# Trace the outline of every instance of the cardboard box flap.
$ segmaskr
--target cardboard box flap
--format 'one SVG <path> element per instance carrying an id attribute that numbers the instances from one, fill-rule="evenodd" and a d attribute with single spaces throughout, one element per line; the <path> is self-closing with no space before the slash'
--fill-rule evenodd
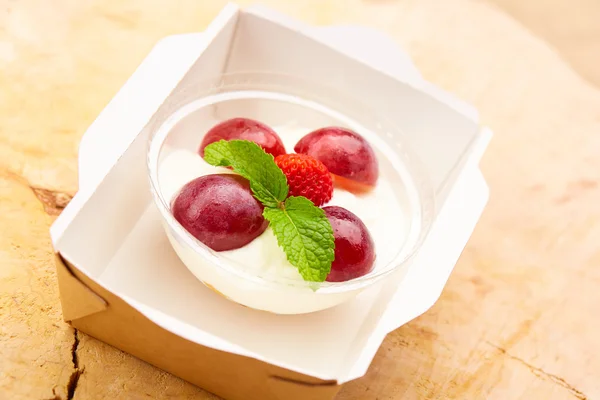
<path id="1" fill-rule="evenodd" d="M 72 321 L 107 309 L 108 303 L 77 278 L 69 268 L 66 262 L 60 254 L 56 254 L 57 276 L 59 287 L 63 318 L 66 321 Z"/>

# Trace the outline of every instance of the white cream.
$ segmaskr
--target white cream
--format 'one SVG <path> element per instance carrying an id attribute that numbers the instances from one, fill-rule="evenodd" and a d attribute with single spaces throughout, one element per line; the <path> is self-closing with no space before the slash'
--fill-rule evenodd
<path id="1" fill-rule="evenodd" d="M 341 206 L 356 214 L 365 223 L 375 243 L 376 259 L 374 269 L 385 267 L 397 254 L 404 240 L 405 226 L 405 215 L 390 183 L 381 172 L 377 185 L 371 192 L 361 195 L 355 195 L 345 190 L 336 188 L 331 201 L 327 205 Z M 267 228 L 265 232 L 249 244 L 241 248 L 217 254 L 247 268 L 258 276 L 284 277 L 290 279 L 303 280 L 297 269 L 288 262 L 283 251 L 279 248 L 271 229 Z M 183 149 L 164 149 L 165 156 L 160 163 L 159 172 L 159 182 L 163 196 L 169 202 L 184 184 L 199 176 L 216 173 L 232 173 L 229 169 L 210 166 L 195 152 Z M 301 129 L 287 129 L 283 128 L 278 131 L 288 151 L 292 151 L 294 145 L 308 131 Z"/>

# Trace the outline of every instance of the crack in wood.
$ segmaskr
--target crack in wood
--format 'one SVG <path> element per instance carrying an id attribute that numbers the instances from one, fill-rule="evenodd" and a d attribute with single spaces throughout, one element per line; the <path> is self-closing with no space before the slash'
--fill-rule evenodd
<path id="1" fill-rule="evenodd" d="M 74 370 L 71 375 L 67 384 L 67 400 L 72 400 L 74 396 L 77 385 L 80 377 L 84 370 L 79 368 L 79 362 L 77 352 L 79 344 L 78 330 L 74 328 L 74 340 L 71 351 L 72 359 L 73 366 Z"/>
<path id="2" fill-rule="evenodd" d="M 63 192 L 46 189 L 27 184 L 44 207 L 45 212 L 51 216 L 58 216 L 71 200 L 73 195 Z M 78 330 L 74 328 L 74 341 L 71 349 L 71 353 L 73 368 L 74 369 L 70 376 L 66 386 L 67 392 L 67 400 L 72 400 L 74 396 L 80 376 L 83 374 L 84 370 L 79 368 L 79 364 L 77 352 L 79 344 Z M 52 390 L 53 397 L 48 400 L 63 400 L 60 395 L 57 394 L 55 387 Z"/>
<path id="3" fill-rule="evenodd" d="M 73 197 L 72 195 L 64 192 L 50 190 L 29 185 L 32 190 L 38 199 L 42 204 L 46 213 L 52 216 L 59 215 Z"/>
<path id="4" fill-rule="evenodd" d="M 77 351 L 79 343 L 78 333 L 78 329 L 74 329 L 74 340 L 71 351 L 72 357 L 72 362 L 75 369 L 78 369 L 78 358 Z"/>
<path id="5" fill-rule="evenodd" d="M 540 368 L 534 366 L 526 361 L 511 354 L 507 352 L 507 350 L 488 341 L 487 340 L 487 344 L 488 344 L 496 349 L 501 353 L 507 357 L 511 359 L 520 363 L 525 366 L 536 376 L 547 379 L 556 384 L 564 388 L 570 392 L 575 397 L 580 400 L 587 400 L 589 399 L 584 393 L 577 389 L 567 382 L 562 378 L 556 375 L 547 372 Z"/>
<path id="6" fill-rule="evenodd" d="M 53 397 L 43 400 L 69 400 L 73 400 L 80 376 L 84 373 L 84 368 L 79 368 L 79 363 L 77 351 L 80 342 L 77 329 L 72 329 L 74 330 L 73 337 L 73 344 L 71 348 L 71 359 L 73 366 L 73 370 L 66 385 L 67 396 L 66 399 L 63 399 L 60 395 L 56 393 L 56 386 L 52 388 Z"/>
<path id="7" fill-rule="evenodd" d="M 83 372 L 83 370 L 75 370 L 71 375 L 69 379 L 69 381 L 67 385 L 67 400 L 72 400 L 74 396 L 77 385 L 80 377 Z"/>

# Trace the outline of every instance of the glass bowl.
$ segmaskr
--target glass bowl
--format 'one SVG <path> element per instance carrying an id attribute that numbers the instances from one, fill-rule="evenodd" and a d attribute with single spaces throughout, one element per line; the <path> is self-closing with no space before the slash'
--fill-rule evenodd
<path id="1" fill-rule="evenodd" d="M 401 279 L 429 230 L 434 213 L 434 196 L 429 180 L 416 157 L 407 146 L 393 121 L 359 101 L 350 93 L 342 93 L 327 86 L 296 77 L 271 73 L 235 73 L 216 76 L 189 85 L 172 93 L 153 118 L 148 146 L 147 160 L 151 191 L 169 241 L 182 262 L 205 285 L 225 297 L 244 306 L 280 314 L 301 314 L 329 308 L 351 299 L 364 290 L 394 275 Z M 378 186 L 385 184 L 386 190 L 373 197 L 364 211 L 374 213 L 373 224 L 379 230 L 373 235 L 376 248 L 376 264 L 368 275 L 345 282 L 306 282 L 294 276 L 255 269 L 259 261 L 247 258 L 242 262 L 210 249 L 186 231 L 173 217 L 170 204 L 174 195 L 181 186 L 199 175 L 196 168 L 186 168 L 182 160 L 190 158 L 190 166 L 205 162 L 196 153 L 204 135 L 216 123 L 235 117 L 247 117 L 266 123 L 278 132 L 290 153 L 298 136 L 324 126 L 341 126 L 349 128 L 362 135 L 368 140 L 378 156 L 380 175 Z M 185 167 L 171 168 L 173 160 Z M 376 213 L 385 209 L 384 215 Z"/>

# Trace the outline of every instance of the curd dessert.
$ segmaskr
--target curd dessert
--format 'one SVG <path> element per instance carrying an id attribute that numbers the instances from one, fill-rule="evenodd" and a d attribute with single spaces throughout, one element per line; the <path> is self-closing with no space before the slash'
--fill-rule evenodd
<path id="1" fill-rule="evenodd" d="M 366 139 L 353 131 L 339 127 L 325 127 L 312 131 L 296 126 L 270 127 L 258 121 L 245 118 L 234 118 L 218 124 L 198 139 L 199 146 L 196 151 L 184 149 L 167 149 L 160 165 L 158 178 L 163 197 L 169 202 L 173 216 L 192 236 L 216 252 L 220 258 L 231 261 L 260 279 L 283 278 L 290 281 L 331 282 L 346 282 L 366 275 L 380 267 L 386 267 L 397 255 L 407 221 L 393 188 L 385 176 L 380 176 L 377 155 Z M 233 300 L 257 308 L 273 310 L 273 306 L 261 307 L 261 302 L 238 292 L 243 290 L 239 282 L 229 284 L 224 276 L 214 277 L 220 288 L 200 276 L 206 273 L 205 263 L 196 270 L 190 268 L 201 280 Z M 175 249 L 187 265 L 194 262 L 192 254 L 174 244 Z M 287 309 L 282 313 L 294 313 L 293 307 Z M 327 308 L 327 303 L 312 308 Z"/>

